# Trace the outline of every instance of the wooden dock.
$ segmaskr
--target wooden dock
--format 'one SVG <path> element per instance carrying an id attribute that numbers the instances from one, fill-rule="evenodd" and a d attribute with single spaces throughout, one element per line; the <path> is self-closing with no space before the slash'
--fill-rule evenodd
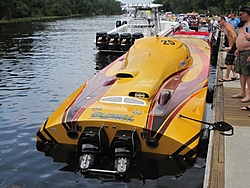
<path id="1" fill-rule="evenodd" d="M 214 110 L 213 114 L 214 122 L 220 121 L 224 121 L 228 123 L 233 126 L 246 126 L 250 127 L 250 118 L 247 116 L 250 112 L 240 110 L 241 107 L 248 105 L 250 105 L 250 103 L 241 103 L 239 99 L 234 99 L 230 97 L 233 95 L 239 93 L 239 87 L 235 87 L 236 85 L 239 86 L 239 81 L 236 82 L 232 81 L 232 84 L 228 82 L 227 83 L 223 83 L 216 81 L 220 78 L 223 78 L 223 69 L 219 68 L 224 66 L 224 61 L 225 51 L 219 51 L 218 58 L 216 74 L 216 78 L 215 85 L 221 85 L 215 87 L 213 104 Z M 204 188 L 225 188 L 225 136 L 221 135 L 219 131 L 215 131 L 211 131 L 208 153 L 206 169 L 204 180 Z M 222 45 L 223 40 L 221 40 L 220 47 L 221 49 Z"/>

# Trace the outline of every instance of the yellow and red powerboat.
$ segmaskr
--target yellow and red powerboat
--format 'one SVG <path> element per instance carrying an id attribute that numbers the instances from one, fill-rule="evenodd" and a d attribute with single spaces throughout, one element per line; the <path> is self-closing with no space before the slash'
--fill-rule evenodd
<path id="1" fill-rule="evenodd" d="M 41 127 L 35 136 L 39 143 L 54 143 L 77 146 L 79 156 L 79 167 L 82 172 L 107 172 L 123 175 L 130 169 L 131 164 L 136 163 L 142 153 L 155 154 L 165 156 L 180 156 L 192 158 L 197 158 L 197 149 L 202 132 L 202 123 L 190 119 L 202 120 L 205 106 L 210 66 L 210 46 L 206 41 L 197 38 L 177 36 L 171 37 L 153 36 L 137 40 L 127 53 L 123 55 L 96 74 L 79 88 L 58 107 Z M 96 169 L 96 163 L 104 156 L 109 158 L 113 165 L 113 169 Z"/>

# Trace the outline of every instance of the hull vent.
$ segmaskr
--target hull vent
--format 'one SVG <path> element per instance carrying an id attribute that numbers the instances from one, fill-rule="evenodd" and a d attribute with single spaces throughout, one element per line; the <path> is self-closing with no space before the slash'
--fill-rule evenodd
<path id="1" fill-rule="evenodd" d="M 124 104 L 131 105 L 146 106 L 146 105 L 145 101 L 135 98 L 131 97 L 123 96 L 111 96 L 107 97 L 104 97 L 99 101 L 105 103 L 109 103 Z"/>

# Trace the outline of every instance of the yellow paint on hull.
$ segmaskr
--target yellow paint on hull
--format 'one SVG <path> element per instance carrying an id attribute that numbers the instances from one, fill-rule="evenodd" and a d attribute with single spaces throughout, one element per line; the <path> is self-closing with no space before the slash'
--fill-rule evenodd
<path id="1" fill-rule="evenodd" d="M 109 145 L 112 142 L 117 130 L 136 130 L 140 139 L 142 152 L 170 155 L 175 154 L 184 155 L 193 150 L 195 152 L 199 139 L 199 134 L 203 124 L 182 118 L 177 117 L 181 114 L 199 120 L 203 119 L 205 101 L 206 97 L 209 68 L 210 66 L 210 49 L 208 44 L 204 41 L 196 38 L 178 37 L 169 38 L 163 37 L 148 37 L 146 38 L 137 40 L 128 53 L 101 71 L 88 82 L 84 84 L 59 106 L 57 110 L 52 114 L 44 125 L 39 130 L 36 137 L 38 141 L 54 141 L 65 144 L 76 145 L 79 137 L 83 131 L 85 127 L 91 126 L 96 127 L 104 127 L 109 139 Z M 152 149 L 146 145 L 146 140 L 141 135 L 146 129 L 149 133 L 149 137 L 155 138 L 159 143 L 158 147 Z M 159 105 L 159 98 L 164 90 L 169 90 L 172 95 L 164 105 Z M 67 134 L 68 130 L 77 130 L 77 134 L 76 138 L 70 138 Z M 108 82 L 101 82 L 106 79 Z"/>

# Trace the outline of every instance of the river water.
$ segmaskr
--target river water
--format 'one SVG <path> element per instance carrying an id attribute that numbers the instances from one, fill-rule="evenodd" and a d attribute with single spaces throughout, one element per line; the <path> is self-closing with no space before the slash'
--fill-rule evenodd
<path id="1" fill-rule="evenodd" d="M 105 181 L 101 178 L 89 178 L 85 177 L 80 173 L 75 173 L 65 169 L 65 163 L 56 161 L 42 152 L 37 150 L 35 134 L 46 119 L 71 93 L 94 74 L 119 56 L 116 54 L 102 54 L 97 51 L 93 42 L 96 32 L 101 31 L 106 31 L 114 28 L 116 20 L 122 19 L 122 16 L 95 16 L 91 17 L 86 17 L 27 23 L 17 23 L 0 25 L 0 135 L 0 188 L 43 187 L 139 187 L 169 187 L 167 188 L 190 187 L 194 188 L 202 187 L 204 172 L 204 160 L 198 161 L 191 167 L 182 172 L 177 176 L 170 175 L 144 181 L 137 179 L 131 179 L 130 182 Z"/>

